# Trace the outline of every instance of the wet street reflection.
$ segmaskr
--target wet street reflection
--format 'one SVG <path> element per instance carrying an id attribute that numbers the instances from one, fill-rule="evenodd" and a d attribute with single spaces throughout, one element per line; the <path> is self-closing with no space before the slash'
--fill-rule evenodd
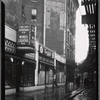
<path id="1" fill-rule="evenodd" d="M 70 100 L 97 100 L 96 93 L 95 94 L 95 89 L 93 88 L 89 89 L 88 89 L 84 91 L 72 99 Z"/>

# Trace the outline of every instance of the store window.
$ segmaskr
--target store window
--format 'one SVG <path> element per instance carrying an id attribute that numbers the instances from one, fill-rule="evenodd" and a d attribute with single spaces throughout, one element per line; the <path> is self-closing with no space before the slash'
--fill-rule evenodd
<path id="1" fill-rule="evenodd" d="M 6 90 L 8 88 L 15 88 L 16 84 L 16 63 L 14 62 L 14 58 L 6 57 L 5 58 L 5 86 Z"/>
<path id="2" fill-rule="evenodd" d="M 69 43 L 69 31 L 67 35 L 68 36 L 67 39 Z"/>
<path id="3" fill-rule="evenodd" d="M 65 82 L 64 67 L 65 66 L 61 63 L 57 62 L 57 83 Z"/>
<path id="4" fill-rule="evenodd" d="M 40 66 L 39 71 L 40 69 L 39 74 L 39 85 L 50 84 L 54 83 L 53 82 L 53 67 L 46 64 L 40 64 L 39 68 Z"/>
<path id="5" fill-rule="evenodd" d="M 38 82 L 39 80 L 38 84 L 40 85 L 44 85 L 45 83 L 45 65 L 41 64 L 39 64 L 39 77 Z"/>
<path id="6" fill-rule="evenodd" d="M 49 84 L 52 84 L 53 82 L 53 68 L 51 67 L 49 67 L 49 76 L 48 74 L 49 78 Z"/>
<path id="7" fill-rule="evenodd" d="M 36 20 L 37 12 L 37 10 L 36 9 L 32 9 L 31 12 L 31 19 L 32 21 Z"/>
<path id="8" fill-rule="evenodd" d="M 35 64 L 33 63 L 26 62 L 22 62 L 22 68 L 21 81 L 21 86 L 34 86 L 36 84 L 34 83 L 35 77 Z"/>

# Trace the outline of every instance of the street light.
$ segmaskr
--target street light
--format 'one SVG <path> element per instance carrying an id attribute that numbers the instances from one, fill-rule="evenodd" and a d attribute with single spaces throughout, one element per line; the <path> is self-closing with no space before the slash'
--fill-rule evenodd
<path id="1" fill-rule="evenodd" d="M 15 61 L 13 59 L 13 58 L 10 58 L 11 62 Z"/>
<path id="2" fill-rule="evenodd" d="M 22 65 L 24 65 L 24 61 L 22 61 Z"/>

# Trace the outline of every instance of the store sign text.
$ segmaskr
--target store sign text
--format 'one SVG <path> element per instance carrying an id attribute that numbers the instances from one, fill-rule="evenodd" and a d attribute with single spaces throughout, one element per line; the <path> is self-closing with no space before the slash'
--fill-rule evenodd
<path id="1" fill-rule="evenodd" d="M 16 43 L 11 41 L 7 39 L 5 39 L 5 52 L 11 53 L 15 54 L 16 52 Z"/>
<path id="2" fill-rule="evenodd" d="M 39 47 L 39 51 L 40 53 L 52 58 L 54 58 L 54 53 L 52 52 L 48 49 L 40 45 Z"/>
<path id="3" fill-rule="evenodd" d="M 26 56 L 25 57 L 30 59 L 35 60 L 35 54 L 33 53 L 28 53 L 24 55 Z"/>
<path id="4" fill-rule="evenodd" d="M 20 49 L 21 48 L 21 51 L 23 47 L 30 47 L 31 46 L 32 48 L 35 48 L 35 35 L 34 35 L 35 34 L 35 26 L 32 26 L 32 25 L 27 25 L 26 23 L 25 25 L 19 25 L 18 36 L 17 36 L 17 49 Z M 19 47 L 20 47 L 20 48 Z M 21 48 L 22 47 L 22 48 Z M 30 49 L 29 50 L 30 50 Z"/>
<path id="5" fill-rule="evenodd" d="M 54 65 L 54 60 L 52 59 L 47 58 L 40 55 L 39 58 L 39 60 L 50 64 Z"/>
<path id="6" fill-rule="evenodd" d="M 30 26 L 28 25 L 24 25 L 22 26 L 23 25 L 19 26 L 18 39 L 18 45 L 28 45 L 29 43 L 29 34 Z"/>

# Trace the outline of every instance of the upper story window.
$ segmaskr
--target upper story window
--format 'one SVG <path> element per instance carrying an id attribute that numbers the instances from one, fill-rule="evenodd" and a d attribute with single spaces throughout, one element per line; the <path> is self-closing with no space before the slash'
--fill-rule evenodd
<path id="1" fill-rule="evenodd" d="M 31 19 L 32 21 L 36 20 L 37 10 L 38 9 L 32 9 L 31 12 L 32 16 L 31 14 Z"/>
<path id="2" fill-rule="evenodd" d="M 71 45 L 72 38 L 70 34 L 70 43 Z"/>
<path id="3" fill-rule="evenodd" d="M 36 0 L 31 0 L 31 2 L 39 2 Z"/>
<path id="4" fill-rule="evenodd" d="M 67 37 L 68 43 L 69 41 L 69 33 L 68 31 Z"/>
<path id="5" fill-rule="evenodd" d="M 70 6 L 72 12 L 72 1 L 71 3 L 71 8 Z"/>

